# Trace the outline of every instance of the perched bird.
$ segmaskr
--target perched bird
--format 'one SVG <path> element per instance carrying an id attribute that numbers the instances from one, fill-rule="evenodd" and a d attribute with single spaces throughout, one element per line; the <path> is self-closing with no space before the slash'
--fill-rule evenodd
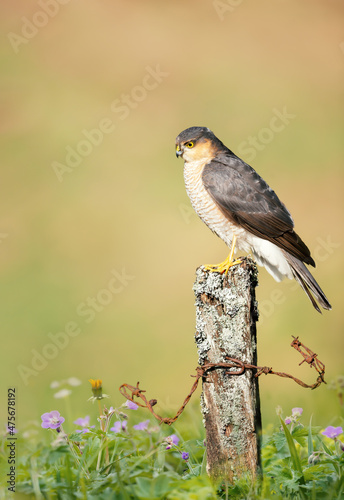
<path id="1" fill-rule="evenodd" d="M 294 223 L 290 213 L 275 193 L 253 168 L 238 157 L 221 142 L 208 127 L 191 127 L 180 133 L 176 140 L 176 155 L 184 159 L 184 176 L 187 193 L 196 212 L 206 225 L 230 247 L 230 253 L 225 261 L 217 265 L 204 266 L 210 271 L 226 273 L 231 266 L 241 262 L 233 259 L 236 247 L 253 255 L 258 264 L 264 266 L 277 282 L 286 277 L 290 279 L 295 278 L 306 293 L 317 311 L 321 312 L 319 305 L 328 310 L 332 308 L 324 293 L 305 265 L 316 266 L 308 248 L 294 230 Z"/>

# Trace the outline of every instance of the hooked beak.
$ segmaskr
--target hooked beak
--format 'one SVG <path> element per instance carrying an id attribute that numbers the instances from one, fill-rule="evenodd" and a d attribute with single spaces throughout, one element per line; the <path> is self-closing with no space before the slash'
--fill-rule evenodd
<path id="1" fill-rule="evenodd" d="M 183 153 L 182 150 L 181 150 L 179 145 L 176 145 L 176 157 L 179 158 L 182 154 Z"/>

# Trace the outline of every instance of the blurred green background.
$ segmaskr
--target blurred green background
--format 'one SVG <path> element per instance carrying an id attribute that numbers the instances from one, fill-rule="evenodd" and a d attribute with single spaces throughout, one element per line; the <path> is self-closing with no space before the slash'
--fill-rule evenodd
<path id="1" fill-rule="evenodd" d="M 123 403 L 117 386 L 139 380 L 150 398 L 158 398 L 160 413 L 176 410 L 189 390 L 198 359 L 194 339 L 195 317 L 193 287 L 196 266 L 223 260 L 228 250 L 193 213 L 184 188 L 182 162 L 175 159 L 174 140 L 180 131 L 194 125 L 209 126 L 224 143 L 252 165 L 275 190 L 294 216 L 296 229 L 308 245 L 318 265 L 314 273 L 333 306 L 333 311 L 317 314 L 302 290 L 291 282 L 277 283 L 261 268 L 257 292 L 262 318 L 258 325 L 259 363 L 292 373 L 313 384 L 316 374 L 305 365 L 299 368 L 300 355 L 289 347 L 292 335 L 298 335 L 326 364 L 327 381 L 343 372 L 343 322 L 342 305 L 343 261 L 343 91 L 344 61 L 343 4 L 339 1 L 260 0 L 224 1 L 90 1 L 25 0 L 2 4 L 1 82 L 2 178 L 0 246 L 2 321 L 1 378 L 1 418 L 5 421 L 7 387 L 17 387 L 17 426 L 55 408 L 64 413 L 63 401 L 54 399 L 50 382 L 77 376 L 84 383 L 72 392 L 72 416 L 77 418 L 93 411 L 85 400 L 91 395 L 88 378 L 101 378 L 113 405 Z M 290 381 L 270 377 L 260 378 L 264 425 L 273 419 L 277 404 L 289 415 L 291 407 L 302 406 L 315 424 L 327 424 L 340 409 L 334 394 L 324 386 L 315 391 L 302 389 Z M 57 336 L 69 322 L 77 323 L 79 334 L 73 337 Z M 80 149 L 72 167 L 66 163 L 67 151 Z M 53 358 L 34 366 L 36 352 Z M 273 129 L 275 113 L 284 113 L 287 117 Z M 49 350 L 52 336 L 66 346 Z M 92 133 L 94 145 L 84 143 L 87 133 Z M 133 279 L 113 280 L 116 272 Z M 108 132 L 93 132 L 101 126 Z"/>

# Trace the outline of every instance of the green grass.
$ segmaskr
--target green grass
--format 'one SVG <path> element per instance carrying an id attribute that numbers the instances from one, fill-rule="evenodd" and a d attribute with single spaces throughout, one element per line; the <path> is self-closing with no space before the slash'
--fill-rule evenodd
<path id="1" fill-rule="evenodd" d="M 83 424 L 75 424 L 70 416 L 70 405 L 76 398 L 69 396 L 55 401 L 55 406 L 65 419 L 57 429 L 42 429 L 37 420 L 29 422 L 17 433 L 8 432 L 2 435 L 0 448 L 2 484 L 0 498 L 9 498 L 8 486 L 14 487 L 17 498 L 46 499 L 133 499 L 147 500 L 208 499 L 227 498 L 260 500 L 267 499 L 298 499 L 331 500 L 344 498 L 344 450 L 343 433 L 339 433 L 337 438 L 331 439 L 321 434 L 321 427 L 308 426 L 301 414 L 293 411 L 286 424 L 281 409 L 277 410 L 279 417 L 272 417 L 262 435 L 262 469 L 254 481 L 247 475 L 236 474 L 234 484 L 230 484 L 224 479 L 213 482 L 206 473 L 206 443 L 199 410 L 191 404 L 172 427 L 160 426 L 145 409 L 130 409 L 124 404 L 118 409 L 111 407 L 107 399 L 90 398 L 89 405 L 92 418 Z M 15 449 L 20 450 L 15 459 L 15 483 L 6 484 L 7 475 L 10 471 L 8 446 L 15 437 Z M 336 417 L 330 422 L 337 426 L 344 425 L 344 418 Z"/>

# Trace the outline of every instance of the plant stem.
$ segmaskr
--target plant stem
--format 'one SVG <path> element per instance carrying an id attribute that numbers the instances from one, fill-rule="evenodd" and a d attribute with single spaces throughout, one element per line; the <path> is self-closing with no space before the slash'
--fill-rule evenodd
<path id="1" fill-rule="evenodd" d="M 103 429 L 102 420 L 101 418 L 103 414 L 102 410 L 101 405 L 100 399 L 96 400 L 98 401 L 99 412 L 100 418 L 100 427 L 102 431 Z"/>
<path id="2" fill-rule="evenodd" d="M 104 440 L 104 438 L 102 438 L 100 442 L 100 449 L 98 455 L 96 470 L 99 470 L 100 468 L 101 461 L 102 455 L 102 447 Z M 99 421 L 100 425 L 100 429 L 103 431 L 105 427 L 105 423 L 103 427 L 103 421 L 102 417 L 103 415 L 103 411 L 102 411 L 100 399 L 98 399 L 99 414 L 100 416 Z"/>

